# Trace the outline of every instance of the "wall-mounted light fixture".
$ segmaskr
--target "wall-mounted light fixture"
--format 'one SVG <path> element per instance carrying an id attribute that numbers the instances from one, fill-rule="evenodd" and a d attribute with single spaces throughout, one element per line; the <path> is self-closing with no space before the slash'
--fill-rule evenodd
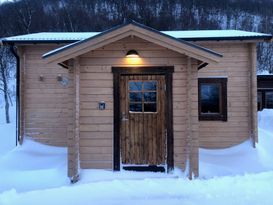
<path id="1" fill-rule="evenodd" d="M 61 82 L 63 79 L 61 74 L 60 73 L 57 77 L 57 81 Z"/>
<path id="2" fill-rule="evenodd" d="M 135 50 L 129 50 L 126 55 L 126 57 L 132 58 L 133 57 L 139 57 L 139 55 L 137 51 Z"/>
<path id="3" fill-rule="evenodd" d="M 42 75 L 39 76 L 39 81 L 44 81 L 44 76 Z"/>

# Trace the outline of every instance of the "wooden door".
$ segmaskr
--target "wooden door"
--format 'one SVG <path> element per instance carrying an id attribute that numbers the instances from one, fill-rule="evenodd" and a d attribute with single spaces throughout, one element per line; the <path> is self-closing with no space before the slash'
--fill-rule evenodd
<path id="1" fill-rule="evenodd" d="M 120 75 L 120 134 L 121 160 L 123 165 L 162 165 L 166 164 L 166 136 L 165 129 L 166 125 L 165 120 L 165 75 Z"/>

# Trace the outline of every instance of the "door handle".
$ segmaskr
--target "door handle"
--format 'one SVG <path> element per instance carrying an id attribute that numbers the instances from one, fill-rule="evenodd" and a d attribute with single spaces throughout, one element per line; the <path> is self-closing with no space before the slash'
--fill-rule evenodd
<path id="1" fill-rule="evenodd" d="M 123 112 L 122 115 L 121 121 L 128 121 L 129 119 L 127 117 L 126 113 Z"/>

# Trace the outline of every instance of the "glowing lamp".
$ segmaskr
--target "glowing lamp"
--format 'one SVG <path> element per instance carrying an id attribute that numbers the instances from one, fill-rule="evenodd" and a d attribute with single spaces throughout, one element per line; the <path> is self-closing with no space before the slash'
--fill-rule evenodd
<path id="1" fill-rule="evenodd" d="M 129 50 L 126 55 L 126 57 L 132 58 L 137 57 L 139 57 L 139 55 L 137 51 L 135 50 Z"/>

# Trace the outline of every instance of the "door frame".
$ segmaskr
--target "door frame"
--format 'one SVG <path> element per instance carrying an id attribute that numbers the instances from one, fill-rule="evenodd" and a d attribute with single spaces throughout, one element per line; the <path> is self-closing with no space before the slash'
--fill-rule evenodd
<path id="1" fill-rule="evenodd" d="M 173 146 L 174 142 L 173 135 L 173 101 L 172 97 L 173 93 L 172 84 L 172 73 L 175 71 L 173 66 L 142 66 L 138 67 L 112 67 L 113 79 L 113 90 L 114 112 L 114 120 L 113 151 L 113 171 L 120 171 L 120 130 L 121 126 L 120 121 L 120 75 L 164 75 L 165 77 L 166 88 L 165 103 L 165 115 L 167 135 L 167 172 L 173 170 L 174 166 L 174 150 Z"/>

